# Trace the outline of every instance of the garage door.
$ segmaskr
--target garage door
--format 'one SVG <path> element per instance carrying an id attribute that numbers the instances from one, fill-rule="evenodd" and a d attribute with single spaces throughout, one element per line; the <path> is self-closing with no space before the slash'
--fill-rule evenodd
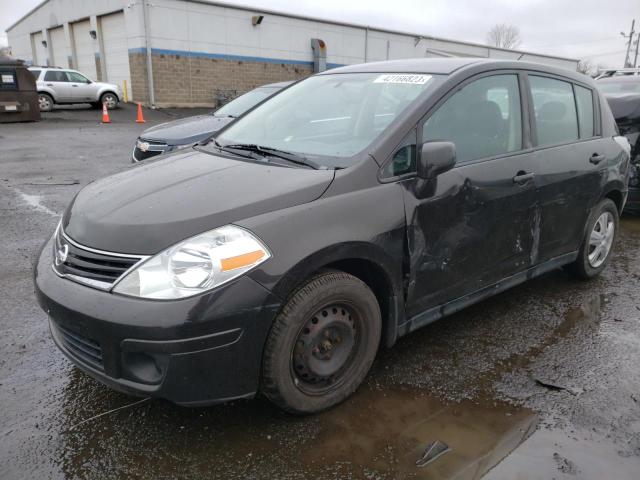
<path id="1" fill-rule="evenodd" d="M 100 17 L 100 20 L 106 77 L 102 80 L 119 85 L 123 89 L 123 81 L 127 82 L 128 97 L 131 98 L 131 86 L 127 37 L 123 12 L 112 14 Z"/>
<path id="2" fill-rule="evenodd" d="M 41 32 L 31 33 L 32 38 L 33 56 L 33 64 L 36 65 L 47 66 L 47 53 L 45 48 L 42 43 L 43 37 Z"/>
<path id="3" fill-rule="evenodd" d="M 70 51 L 67 45 L 63 27 L 59 27 L 49 30 L 49 37 L 51 45 L 49 47 L 52 57 L 51 61 L 53 65 L 65 68 L 69 68 L 69 63 L 68 59 L 70 55 Z"/>
<path id="4" fill-rule="evenodd" d="M 97 80 L 95 57 L 94 42 L 89 33 L 91 29 L 90 22 L 87 20 L 72 24 L 72 35 L 75 53 L 75 68 L 93 80 Z"/>

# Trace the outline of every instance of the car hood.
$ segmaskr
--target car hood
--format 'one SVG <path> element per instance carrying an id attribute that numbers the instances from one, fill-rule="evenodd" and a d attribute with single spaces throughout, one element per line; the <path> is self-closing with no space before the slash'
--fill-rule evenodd
<path id="1" fill-rule="evenodd" d="M 211 229 L 257 215 L 313 201 L 322 195 L 334 178 L 334 171 L 284 167 L 216 156 L 196 151 L 171 155 L 163 160 L 135 166 L 121 173 L 93 182 L 81 190 L 66 210 L 62 223 L 65 233 L 79 244 L 105 251 L 147 255 L 154 254 L 180 241 Z"/>
<path id="2" fill-rule="evenodd" d="M 139 137 L 143 140 L 148 140 L 165 143 L 169 145 L 184 145 L 198 142 L 205 139 L 222 128 L 234 119 L 230 117 L 219 117 L 209 114 L 189 117 L 161 124 L 145 130 Z"/>
<path id="3" fill-rule="evenodd" d="M 617 123 L 626 122 L 640 122 L 640 94 L 626 93 L 628 94 L 605 94 L 605 95 L 615 119 Z"/>

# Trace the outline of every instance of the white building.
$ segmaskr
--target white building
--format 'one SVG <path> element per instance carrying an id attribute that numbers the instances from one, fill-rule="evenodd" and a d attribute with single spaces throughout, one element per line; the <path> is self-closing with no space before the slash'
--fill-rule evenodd
<path id="1" fill-rule="evenodd" d="M 422 34 L 392 31 L 379 28 L 305 17 L 203 0 L 46 0 L 6 30 L 14 56 L 35 64 L 76 68 L 91 78 L 123 85 L 126 81 L 129 98 L 162 106 L 177 105 L 213 105 L 217 95 L 239 93 L 265 83 L 301 78 L 313 72 L 312 38 L 324 41 L 327 67 L 390 59 L 442 56 L 465 56 L 519 59 L 549 64 L 573 70 L 577 68 L 577 60 L 432 37 Z"/>

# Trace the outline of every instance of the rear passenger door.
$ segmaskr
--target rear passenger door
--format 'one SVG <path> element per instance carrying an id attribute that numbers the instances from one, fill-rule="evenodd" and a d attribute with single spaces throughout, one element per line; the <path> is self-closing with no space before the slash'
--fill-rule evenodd
<path id="1" fill-rule="evenodd" d="M 540 263 L 578 250 L 582 238 L 587 218 L 601 188 L 602 171 L 605 167 L 605 147 L 599 131 L 599 111 L 596 103 L 597 95 L 588 86 L 575 83 L 563 78 L 530 72 L 528 76 L 531 110 L 532 139 L 536 148 L 536 158 L 539 169 L 536 181 L 540 202 L 540 215 L 539 248 L 536 263 Z"/>
<path id="2" fill-rule="evenodd" d="M 45 85 L 53 90 L 55 99 L 58 102 L 69 102 L 73 101 L 73 96 L 72 89 L 65 72 L 60 70 L 47 70 L 44 76 L 44 81 Z"/>

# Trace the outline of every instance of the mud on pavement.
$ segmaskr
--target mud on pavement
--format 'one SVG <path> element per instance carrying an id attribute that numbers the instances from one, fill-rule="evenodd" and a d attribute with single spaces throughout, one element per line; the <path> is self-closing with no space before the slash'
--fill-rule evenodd
<path id="1" fill-rule="evenodd" d="M 43 241 L 52 233 L 61 212 L 76 192 L 91 180 L 128 167 L 132 144 L 140 129 L 128 119 L 133 110 L 126 107 L 113 113 L 111 126 L 105 127 L 92 117 L 96 111 L 56 110 L 42 123 L 0 126 L 0 219 L 2 267 L 0 293 L 3 333 L 0 344 L 0 478 L 160 478 L 291 479 L 314 478 L 420 479 L 533 478 L 638 478 L 640 463 L 640 218 L 624 218 L 613 261 L 600 279 L 580 283 L 559 270 L 515 288 L 402 338 L 391 350 L 381 351 L 370 375 L 357 394 L 333 410 L 311 417 L 295 417 L 281 412 L 261 398 L 208 408 L 190 409 L 155 400 L 142 401 L 112 391 L 73 368 L 50 341 L 46 316 L 36 305 L 31 284 L 31 263 Z M 167 120 L 165 113 L 149 112 L 147 125 Z M 436 444 L 434 460 L 427 451 Z"/>

